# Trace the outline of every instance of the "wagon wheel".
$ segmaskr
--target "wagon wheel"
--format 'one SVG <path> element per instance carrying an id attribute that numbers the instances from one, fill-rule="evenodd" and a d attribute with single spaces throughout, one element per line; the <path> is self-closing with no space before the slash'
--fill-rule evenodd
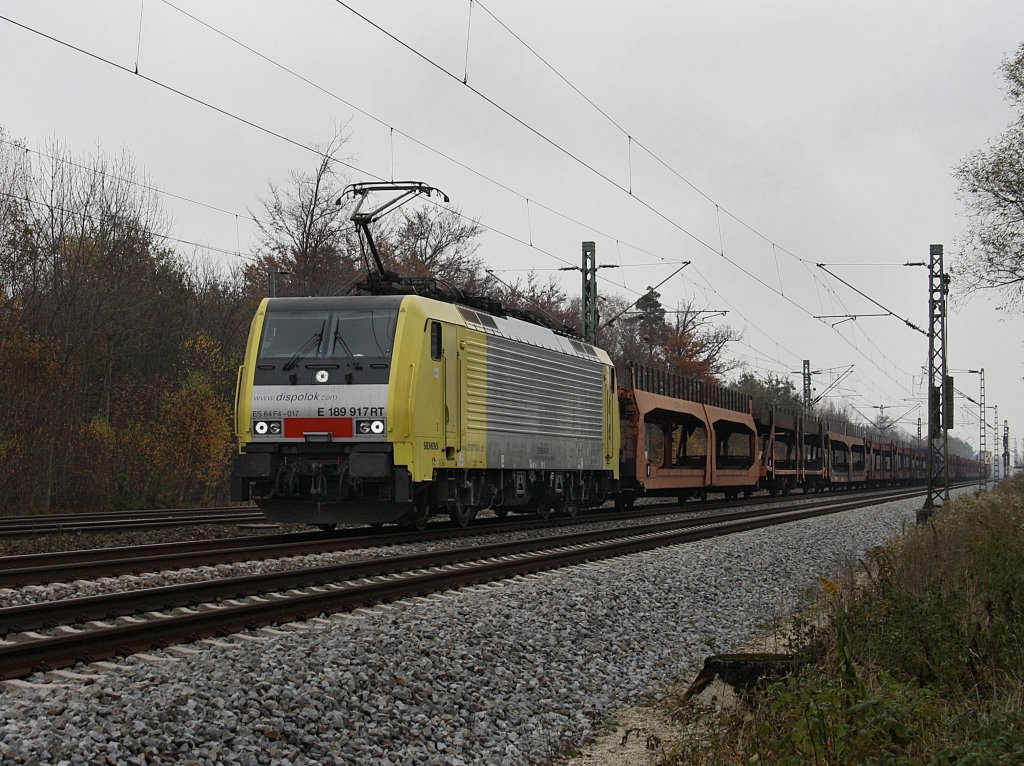
<path id="1" fill-rule="evenodd" d="M 499 519 L 503 519 L 507 517 L 509 513 L 509 508 L 506 506 L 497 506 L 492 509 L 495 514 Z"/>
<path id="2" fill-rule="evenodd" d="M 332 532 L 336 530 L 337 524 L 335 523 L 317 523 L 315 526 L 322 531 L 327 532 Z"/>
<path id="3" fill-rule="evenodd" d="M 535 510 L 539 518 L 546 521 L 551 518 L 552 512 L 552 507 L 549 502 L 542 500 L 535 505 Z"/>
<path id="4" fill-rule="evenodd" d="M 564 508 L 567 515 L 571 518 L 575 518 L 579 514 L 580 508 L 579 504 L 571 500 L 568 500 Z"/>

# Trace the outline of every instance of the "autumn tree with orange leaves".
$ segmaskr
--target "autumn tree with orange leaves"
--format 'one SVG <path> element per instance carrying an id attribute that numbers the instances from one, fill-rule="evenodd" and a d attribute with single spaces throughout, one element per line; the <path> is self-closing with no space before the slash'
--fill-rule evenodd
<path id="1" fill-rule="evenodd" d="M 279 272 L 280 295 L 341 295 L 367 273 L 345 204 L 335 205 L 348 181 L 331 161 L 345 141 L 337 135 L 315 166 L 272 185 L 263 202 L 255 260 L 225 271 L 204 259 L 178 250 L 154 185 L 128 156 L 74 156 L 57 142 L 38 154 L 8 139 L 0 130 L 0 317 L 0 512 L 19 513 L 120 509 L 220 503 L 227 497 L 235 377 L 253 312 L 267 291 L 269 271 Z M 385 266 L 405 275 L 436 278 L 453 292 L 487 296 L 578 332 L 580 305 L 555 279 L 540 279 L 535 272 L 507 280 L 484 268 L 482 224 L 457 209 L 429 205 L 405 209 L 375 227 Z M 732 367 L 722 350 L 736 334 L 705 322 L 691 304 L 668 312 L 653 291 L 627 309 L 627 299 L 603 295 L 605 322 L 598 344 L 609 351 L 625 381 L 625 361 L 637 361 L 693 377 L 718 380 Z"/>
<path id="2" fill-rule="evenodd" d="M 717 325 L 703 319 L 704 312 L 691 301 L 681 304 L 670 314 L 662 305 L 659 292 L 651 290 L 632 304 L 618 296 L 606 296 L 601 304 L 604 317 L 598 344 L 607 351 L 614 361 L 621 380 L 628 380 L 626 364 L 631 361 L 695 379 L 722 382 L 725 375 L 736 368 L 737 363 L 725 354 L 726 345 L 740 336 L 728 325 Z"/>

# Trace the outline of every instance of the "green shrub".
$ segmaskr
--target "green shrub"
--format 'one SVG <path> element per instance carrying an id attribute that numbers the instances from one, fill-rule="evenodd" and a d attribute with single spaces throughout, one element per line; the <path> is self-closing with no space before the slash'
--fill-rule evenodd
<path id="1" fill-rule="evenodd" d="M 968 742 L 945 748 L 935 761 L 943 766 L 1015 766 L 1024 762 L 1024 713 L 1012 712 L 985 719 L 971 735 Z"/>

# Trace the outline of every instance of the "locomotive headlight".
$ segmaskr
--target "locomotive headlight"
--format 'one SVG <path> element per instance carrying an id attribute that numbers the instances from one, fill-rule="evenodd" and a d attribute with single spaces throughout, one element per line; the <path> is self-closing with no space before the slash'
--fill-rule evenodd
<path id="1" fill-rule="evenodd" d="M 372 435 L 382 435 L 385 431 L 385 422 L 382 420 L 357 420 L 355 423 L 355 430 L 356 434 L 365 436 Z"/>
<path id="2" fill-rule="evenodd" d="M 279 436 L 282 432 L 282 424 L 280 420 L 276 420 L 268 421 L 260 420 L 254 422 L 253 430 L 256 435 L 270 435 Z"/>

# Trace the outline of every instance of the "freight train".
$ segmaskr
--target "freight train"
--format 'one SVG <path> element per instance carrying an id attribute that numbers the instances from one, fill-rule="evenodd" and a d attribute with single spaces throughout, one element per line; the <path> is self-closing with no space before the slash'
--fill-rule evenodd
<path id="1" fill-rule="evenodd" d="M 342 193 L 357 200 L 351 215 L 369 275 L 352 296 L 263 299 L 252 321 L 244 357 L 236 382 L 235 427 L 239 442 L 232 473 L 232 500 L 257 502 L 270 520 L 332 527 L 340 523 L 397 523 L 423 530 L 431 516 L 446 514 L 463 527 L 483 508 L 497 513 L 569 514 L 613 500 L 622 509 L 644 495 L 704 496 L 713 491 L 731 497 L 763 487 L 773 493 L 925 480 L 924 449 L 893 441 L 864 438 L 817 418 L 756 406 L 751 398 L 724 388 L 634 366 L 622 382 L 608 354 L 539 317 L 507 310 L 495 302 L 440 289 L 436 280 L 402 278 L 386 269 L 373 237 L 373 222 L 418 195 L 448 197 L 420 181 L 353 183 Z M 951 460 L 954 476 L 970 475 L 977 465 Z M 369 200 L 380 193 L 398 194 L 373 208 Z"/>
<path id="2" fill-rule="evenodd" d="M 487 303 L 487 309 L 415 294 L 263 299 L 253 319 L 236 387 L 235 426 L 239 442 L 233 465 L 232 499 L 256 502 L 273 521 L 333 526 L 342 523 L 398 523 L 422 530 L 431 516 L 448 514 L 458 525 L 467 525 L 482 508 L 496 513 L 569 514 L 610 501 L 627 508 L 640 496 L 706 497 L 710 491 L 732 497 L 764 488 L 772 493 L 892 485 L 926 480 L 926 447 L 861 433 L 844 423 L 760 404 L 740 392 L 634 365 L 620 382 L 610 357 L 600 348 Z M 951 456 L 950 479 L 974 478 L 982 468 L 976 461 Z"/>

